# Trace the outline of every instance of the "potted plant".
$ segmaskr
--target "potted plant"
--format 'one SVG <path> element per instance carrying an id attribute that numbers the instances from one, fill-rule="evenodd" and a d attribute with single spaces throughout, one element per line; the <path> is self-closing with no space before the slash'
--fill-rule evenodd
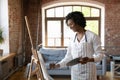
<path id="1" fill-rule="evenodd" d="M 4 29 L 0 28 L 0 43 L 1 45 L 4 41 L 3 34 L 3 30 Z M 3 54 L 3 49 L 0 49 L 0 56 L 4 55 Z"/>

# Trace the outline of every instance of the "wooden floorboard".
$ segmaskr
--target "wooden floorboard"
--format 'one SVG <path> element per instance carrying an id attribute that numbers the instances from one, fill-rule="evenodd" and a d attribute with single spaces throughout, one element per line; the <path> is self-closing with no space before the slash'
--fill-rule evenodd
<path id="1" fill-rule="evenodd" d="M 25 67 L 23 67 L 21 68 L 14 73 L 14 74 L 10 76 L 7 80 L 27 80 L 27 78 L 25 76 Z M 120 80 L 120 78 L 114 78 L 111 76 L 111 72 L 107 72 L 105 76 L 102 78 L 100 76 L 99 80 Z M 70 76 L 52 76 L 54 80 L 70 80 Z M 31 80 L 37 80 L 36 77 L 37 76 L 33 76 L 32 75 Z"/>

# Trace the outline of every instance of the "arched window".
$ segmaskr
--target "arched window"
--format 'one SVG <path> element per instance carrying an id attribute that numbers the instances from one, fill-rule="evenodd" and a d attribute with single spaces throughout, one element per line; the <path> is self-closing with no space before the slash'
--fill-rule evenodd
<path id="1" fill-rule="evenodd" d="M 85 28 L 88 30 L 92 31 L 101 37 L 101 29 L 102 31 L 101 26 L 102 26 L 101 23 L 102 12 L 101 8 L 93 6 L 93 5 L 76 4 L 72 4 L 68 5 L 67 3 L 63 5 L 59 5 L 45 8 L 44 10 L 45 16 L 44 14 L 44 19 L 45 23 L 43 31 L 44 31 L 43 35 L 44 35 L 43 39 L 44 43 L 43 41 L 45 47 L 60 47 L 64 48 L 62 47 L 67 47 L 69 43 L 70 38 L 71 38 L 74 33 L 74 32 L 71 31 L 67 26 L 65 22 L 65 16 L 70 12 L 76 11 L 80 11 L 83 12 L 83 13 L 85 17 L 87 22 L 87 26 Z"/>

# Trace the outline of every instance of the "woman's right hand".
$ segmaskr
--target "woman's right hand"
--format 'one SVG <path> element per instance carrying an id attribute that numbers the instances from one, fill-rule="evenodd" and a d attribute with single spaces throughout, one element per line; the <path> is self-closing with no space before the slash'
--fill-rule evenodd
<path id="1" fill-rule="evenodd" d="M 51 69 L 59 68 L 61 66 L 59 65 L 60 64 L 50 63 L 49 68 L 50 66 L 50 70 Z"/>

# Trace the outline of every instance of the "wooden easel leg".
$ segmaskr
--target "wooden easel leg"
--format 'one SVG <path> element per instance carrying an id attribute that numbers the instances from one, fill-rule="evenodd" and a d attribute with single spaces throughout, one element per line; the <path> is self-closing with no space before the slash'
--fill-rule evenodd
<path id="1" fill-rule="evenodd" d="M 44 80 L 42 73 L 41 67 L 39 63 L 37 65 L 38 70 L 37 73 L 37 79 L 40 80 Z"/>
<path id="2" fill-rule="evenodd" d="M 31 76 L 32 69 L 33 63 L 33 59 L 31 59 L 31 63 L 30 68 L 28 75 L 28 80 L 30 80 Z"/>
<path id="3" fill-rule="evenodd" d="M 34 63 L 34 59 L 32 57 L 31 62 L 31 64 L 29 70 L 28 76 L 28 80 L 30 80 L 31 76 L 34 74 L 38 75 L 37 76 L 37 80 L 44 80 L 42 73 L 41 67 L 39 63 L 36 64 L 36 66 L 35 70 L 32 71 L 33 63 Z"/>
<path id="4" fill-rule="evenodd" d="M 37 79 L 40 80 L 41 80 L 39 73 L 38 71 L 37 73 Z"/>
<path id="5" fill-rule="evenodd" d="M 27 17 L 26 15 L 25 18 L 25 19 L 28 32 L 30 40 L 32 47 L 31 49 L 32 51 L 33 56 L 31 58 L 31 63 L 29 72 L 28 76 L 28 80 L 30 80 L 30 76 L 33 74 L 37 74 L 37 79 L 40 80 L 44 80 L 44 78 L 41 66 L 40 62 L 37 51 L 38 50 L 34 49 L 33 43 L 30 31 L 28 22 Z M 37 64 L 36 65 L 36 67 L 34 71 L 32 71 L 33 63 Z"/>

